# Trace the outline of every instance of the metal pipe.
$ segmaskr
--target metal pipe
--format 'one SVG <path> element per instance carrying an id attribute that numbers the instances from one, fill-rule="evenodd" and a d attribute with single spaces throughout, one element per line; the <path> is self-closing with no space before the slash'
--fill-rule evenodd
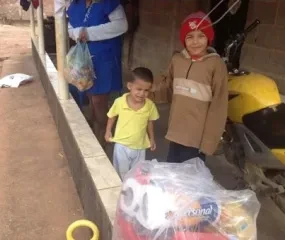
<path id="1" fill-rule="evenodd" d="M 56 15 L 55 17 L 55 21 L 56 41 L 56 52 L 57 60 L 58 80 L 58 90 L 59 98 L 63 100 L 67 100 L 69 97 L 69 93 L 68 84 L 65 80 L 64 75 L 64 68 L 67 51 L 67 29 L 66 16 L 67 15 L 64 14 L 60 15 Z"/>
<path id="2" fill-rule="evenodd" d="M 34 9 L 33 5 L 31 2 L 30 9 L 30 21 L 31 35 L 33 39 L 35 36 L 35 24 Z"/>
<path id="3" fill-rule="evenodd" d="M 43 15 L 43 0 L 39 0 L 39 5 L 37 9 L 37 15 L 38 33 L 38 47 L 40 56 L 43 63 L 45 66 L 45 50 L 44 33 Z"/>

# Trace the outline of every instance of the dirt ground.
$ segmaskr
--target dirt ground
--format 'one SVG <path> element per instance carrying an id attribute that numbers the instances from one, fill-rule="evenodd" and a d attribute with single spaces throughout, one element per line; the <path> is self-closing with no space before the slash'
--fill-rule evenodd
<path id="1" fill-rule="evenodd" d="M 1 121 L 0 132 L 0 205 L 1 212 L 0 219 L 0 240 L 7 240 L 15 239 L 20 240 L 45 240 L 49 239 L 56 240 L 65 240 L 65 232 L 67 228 L 73 221 L 84 218 L 82 208 L 69 169 L 46 98 L 31 56 L 31 48 L 28 27 L 17 27 L 0 25 L 0 78 L 6 75 L 17 72 L 31 75 L 35 78 L 33 82 L 16 89 L 0 88 L 0 117 Z M 80 231 L 75 235 L 79 240 L 90 239 L 86 237 L 87 231 Z"/>

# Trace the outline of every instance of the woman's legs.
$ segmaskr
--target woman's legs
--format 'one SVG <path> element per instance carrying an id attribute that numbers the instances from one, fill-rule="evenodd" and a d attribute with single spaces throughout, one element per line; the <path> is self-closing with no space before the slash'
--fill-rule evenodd
<path id="1" fill-rule="evenodd" d="M 106 128 L 107 120 L 108 104 L 109 94 L 103 94 L 101 95 L 95 95 L 89 96 L 90 102 L 92 106 L 93 122 L 93 131 L 99 142 L 104 149 L 106 145 L 104 138 Z"/>

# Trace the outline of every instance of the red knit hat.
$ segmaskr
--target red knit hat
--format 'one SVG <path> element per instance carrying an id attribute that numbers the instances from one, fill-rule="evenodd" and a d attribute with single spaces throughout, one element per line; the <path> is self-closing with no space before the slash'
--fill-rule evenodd
<path id="1" fill-rule="evenodd" d="M 202 22 L 202 20 L 206 15 L 206 14 L 200 11 L 201 12 L 198 12 L 191 14 L 182 22 L 180 32 L 180 39 L 184 47 L 185 45 L 185 39 L 187 35 L 188 34 L 193 31 L 198 30 L 200 30 L 205 34 L 209 41 L 209 44 L 211 44 L 214 39 L 214 30 L 212 26 L 212 23 L 209 17 L 205 18 Z M 198 29 L 197 27 L 198 25 Z"/>

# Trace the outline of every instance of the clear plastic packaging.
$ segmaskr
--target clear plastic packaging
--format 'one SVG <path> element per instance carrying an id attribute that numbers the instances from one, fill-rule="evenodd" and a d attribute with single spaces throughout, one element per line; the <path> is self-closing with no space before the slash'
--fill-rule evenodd
<path id="1" fill-rule="evenodd" d="M 91 57 L 87 44 L 78 42 L 76 45 L 71 48 L 66 57 L 66 59 L 65 72 L 64 70 L 66 80 L 71 84 L 75 86 L 78 90 L 83 91 L 90 89 L 93 86 L 94 82 L 95 74 Z"/>
<path id="2" fill-rule="evenodd" d="M 155 161 L 143 161 L 138 163 L 126 176 L 123 183 L 120 198 L 119 198 L 113 232 L 113 240 L 256 240 L 257 236 L 256 223 L 256 219 L 260 209 L 260 205 L 254 192 L 249 190 L 237 191 L 229 191 L 224 189 L 213 180 L 213 177 L 208 169 L 200 159 L 193 159 L 181 164 L 169 163 L 159 163 Z"/>

